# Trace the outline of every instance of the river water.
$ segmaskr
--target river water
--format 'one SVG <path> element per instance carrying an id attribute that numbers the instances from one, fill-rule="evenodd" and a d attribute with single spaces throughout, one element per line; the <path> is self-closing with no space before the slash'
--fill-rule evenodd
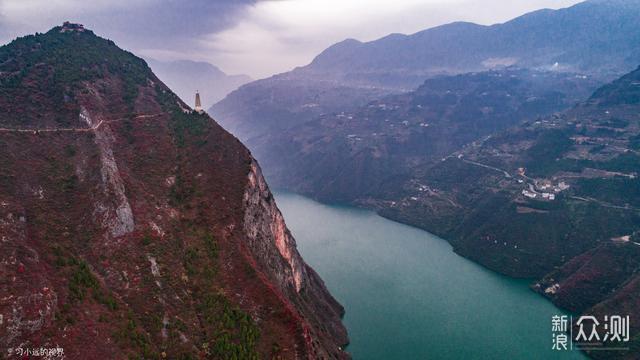
<path id="1" fill-rule="evenodd" d="M 351 342 L 347 349 L 356 360 L 363 359 L 579 359 L 585 358 L 577 351 L 552 351 L 551 317 L 564 313 L 549 302 L 528 288 L 528 282 L 499 275 L 455 254 L 447 242 L 424 231 L 385 219 L 370 211 L 340 206 L 324 205 L 302 196 L 285 192 L 276 192 L 275 198 L 304 258 L 323 278 L 332 294 L 346 307 L 344 322 L 348 330 Z"/>

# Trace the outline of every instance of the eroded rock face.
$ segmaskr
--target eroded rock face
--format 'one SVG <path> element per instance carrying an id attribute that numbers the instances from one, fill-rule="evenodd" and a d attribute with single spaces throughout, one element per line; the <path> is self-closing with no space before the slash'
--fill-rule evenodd
<path id="1" fill-rule="evenodd" d="M 341 350 L 348 342 L 345 329 L 333 319 L 343 316 L 344 310 L 330 294 L 319 277 L 304 261 L 297 250 L 295 240 L 287 228 L 285 222 L 265 181 L 259 166 L 255 160 L 251 162 L 244 199 L 245 209 L 243 227 L 247 242 L 260 268 L 266 270 L 280 289 L 301 312 L 307 321 L 304 328 L 306 344 L 310 349 L 312 357 L 344 358 L 348 355 Z M 307 296 L 311 296 L 316 301 L 307 301 Z M 318 327 L 319 323 L 326 326 Z"/>
<path id="2" fill-rule="evenodd" d="M 304 263 L 254 159 L 246 148 L 207 115 L 192 112 L 137 58 L 87 30 L 82 32 L 60 32 L 58 27 L 48 33 L 20 39 L 0 49 L 0 93 L 9 95 L 0 97 L 0 283 L 0 355 L 12 348 L 61 347 L 68 359 L 93 358 L 258 358 L 307 359 L 349 357 L 339 348 L 348 342 L 341 320 L 342 307 L 332 298 L 315 272 Z M 55 87 L 46 82 L 57 74 Z"/>
<path id="3" fill-rule="evenodd" d="M 252 161 L 251 170 L 248 176 L 248 185 L 244 197 L 245 206 L 244 231 L 247 235 L 250 247 L 257 253 L 262 254 L 262 262 L 269 268 L 276 270 L 275 273 L 279 276 L 278 283 L 283 290 L 293 288 L 296 292 L 300 292 L 306 276 L 304 267 L 304 263 L 296 249 L 295 241 L 287 229 L 282 215 L 278 209 L 271 193 L 268 188 L 257 163 Z"/>
<path id="4" fill-rule="evenodd" d="M 108 126 L 95 130 L 95 140 L 100 152 L 102 186 L 105 194 L 111 200 L 111 204 L 96 203 L 95 214 L 102 218 L 102 223 L 108 232 L 110 236 L 114 238 L 122 236 L 134 230 L 134 221 L 131 207 L 126 196 L 123 182 L 120 176 L 117 164 L 113 154 L 112 145 L 113 137 Z"/>

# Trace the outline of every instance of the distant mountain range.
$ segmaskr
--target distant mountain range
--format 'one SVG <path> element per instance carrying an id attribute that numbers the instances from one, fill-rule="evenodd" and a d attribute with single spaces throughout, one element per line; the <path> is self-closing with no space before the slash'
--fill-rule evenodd
<path id="1" fill-rule="evenodd" d="M 640 15 L 640 3 L 636 0 L 591 0 L 565 9 L 535 11 L 502 24 L 487 26 L 458 22 L 422 31 L 412 35 L 393 34 L 375 41 L 364 43 L 354 40 L 346 40 L 329 48 L 315 58 L 311 64 L 295 70 L 301 76 L 310 76 L 333 79 L 345 83 L 395 88 L 402 90 L 416 87 L 433 74 L 479 71 L 507 66 L 515 66 L 543 70 L 555 70 L 596 74 L 606 77 L 616 77 L 635 68 L 639 57 L 640 27 L 637 26 Z"/>
<path id="2" fill-rule="evenodd" d="M 183 60 L 167 62 L 158 61 L 153 59 L 146 59 L 149 65 L 157 76 L 175 92 L 184 102 L 193 106 L 196 91 L 200 91 L 203 108 L 208 108 L 215 103 L 223 99 L 226 95 L 252 80 L 248 75 L 228 75 L 212 64 L 205 62 L 199 62 L 187 60 Z"/>
<path id="3" fill-rule="evenodd" d="M 534 69 L 586 74 L 607 82 L 636 68 L 640 54 L 640 28 L 637 24 L 640 17 L 640 2 L 636 0 L 590 0 L 562 10 L 542 10 L 527 14 L 505 23 L 489 26 L 466 23 L 455 23 L 441 26 L 410 35 L 393 34 L 375 41 L 364 43 L 354 40 L 347 40 L 330 47 L 314 59 L 311 64 L 280 75 L 246 84 L 212 107 L 209 112 L 226 128 L 252 147 L 251 138 L 270 130 L 278 131 L 303 123 L 323 114 L 352 110 L 384 95 L 412 90 L 424 82 L 427 78 L 443 74 L 453 74 L 502 68 L 512 66 Z"/>

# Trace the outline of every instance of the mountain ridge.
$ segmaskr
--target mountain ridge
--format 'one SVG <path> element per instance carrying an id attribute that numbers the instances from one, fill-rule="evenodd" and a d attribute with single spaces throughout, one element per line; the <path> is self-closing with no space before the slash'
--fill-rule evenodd
<path id="1" fill-rule="evenodd" d="M 620 39 L 620 43 L 631 43 L 630 39 L 624 37 L 638 38 L 638 32 L 631 25 L 638 16 L 640 5 L 634 1 L 612 1 L 587 1 L 568 8 L 556 10 L 543 9 L 526 14 L 504 23 L 485 26 L 467 22 L 455 22 L 420 31 L 410 35 L 387 37 L 365 43 L 353 44 L 354 49 L 349 49 L 344 43 L 340 48 L 349 54 L 343 56 L 343 64 L 331 62 L 333 69 L 322 62 L 336 56 L 334 47 L 330 53 L 321 53 L 306 67 L 310 72 L 333 73 L 348 73 L 345 69 L 372 71 L 388 69 L 413 69 L 417 71 L 438 72 L 452 66 L 453 72 L 479 71 L 487 67 L 481 62 L 493 57 L 515 58 L 526 57 L 512 64 L 522 67 L 551 67 L 557 61 L 561 63 L 567 61 L 568 71 L 600 71 L 611 68 L 609 61 L 596 60 L 595 64 L 584 63 L 578 66 L 583 59 L 571 53 L 573 48 L 579 49 L 581 45 L 601 39 Z M 624 51 L 631 55 L 633 48 L 623 49 L 613 45 L 611 51 Z M 628 62 L 623 72 L 630 71 L 636 65 Z M 623 75 L 620 70 L 615 70 L 607 76 Z M 509 32 L 517 34 L 518 40 L 509 39 Z M 411 55 L 405 48 L 418 50 Z M 533 52 L 526 51 L 525 47 L 538 50 Z M 547 49 L 538 43 L 545 42 Z M 581 51 L 580 56 L 590 56 Z M 557 36 L 560 31 L 563 37 Z M 545 52 L 553 57 L 548 57 Z"/>
<path id="2" fill-rule="evenodd" d="M 344 308 L 329 294 L 321 279 L 302 259 L 257 165 L 246 148 L 207 115 L 194 112 L 154 75 L 145 62 L 77 24 L 66 23 L 43 34 L 22 37 L 0 48 L 0 163 L 0 232 L 4 235 L 0 247 L 0 294 L 5 301 L 0 302 L 0 345 L 4 354 L 18 347 L 61 347 L 70 358 L 136 357 L 155 358 L 314 358 L 349 358 L 341 349 L 349 340 L 340 321 Z"/>
<path id="3" fill-rule="evenodd" d="M 281 131 L 304 123 L 326 114 L 352 111 L 369 102 L 391 94 L 399 94 L 414 90 L 427 79 L 435 76 L 496 70 L 512 67 L 580 74 L 596 78 L 603 83 L 617 78 L 633 70 L 637 65 L 634 59 L 640 58 L 640 50 L 636 45 L 640 40 L 640 29 L 635 25 L 640 17 L 640 1 L 611 1 L 599 2 L 587 1 L 565 9 L 539 11 L 527 14 L 502 24 L 487 26 L 461 22 L 439 26 L 410 35 L 392 35 L 366 43 L 351 39 L 334 44 L 320 54 L 309 64 L 281 74 L 244 85 L 210 108 L 210 112 L 218 118 L 222 125 L 253 148 L 254 139 L 269 133 L 270 129 Z"/>
<path id="4" fill-rule="evenodd" d="M 510 68 L 504 70 L 436 77 L 428 80 L 415 91 L 400 95 L 390 95 L 369 103 L 355 110 L 325 115 L 285 131 L 255 139 L 253 153 L 265 163 L 267 178 L 277 186 L 300 192 L 325 201 L 353 202 L 373 198 L 385 198 L 409 185 L 409 181 L 430 164 L 435 163 L 467 144 L 530 119 L 563 110 L 588 97 L 599 83 L 593 79 L 572 75 Z"/>

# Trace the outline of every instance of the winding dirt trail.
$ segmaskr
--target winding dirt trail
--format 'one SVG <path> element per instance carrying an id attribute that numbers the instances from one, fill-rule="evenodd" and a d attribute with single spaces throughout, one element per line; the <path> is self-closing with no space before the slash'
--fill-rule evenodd
<path id="1" fill-rule="evenodd" d="M 41 132 L 86 132 L 93 131 L 98 129 L 105 123 L 112 123 L 126 120 L 129 118 L 118 118 L 120 119 L 106 120 L 101 120 L 95 125 L 90 127 L 84 128 L 30 128 L 26 129 L 14 128 L 0 128 L 0 133 L 30 133 L 37 134 Z M 147 119 L 157 117 L 166 113 L 158 113 L 156 114 L 149 114 L 137 115 L 131 119 Z"/>

